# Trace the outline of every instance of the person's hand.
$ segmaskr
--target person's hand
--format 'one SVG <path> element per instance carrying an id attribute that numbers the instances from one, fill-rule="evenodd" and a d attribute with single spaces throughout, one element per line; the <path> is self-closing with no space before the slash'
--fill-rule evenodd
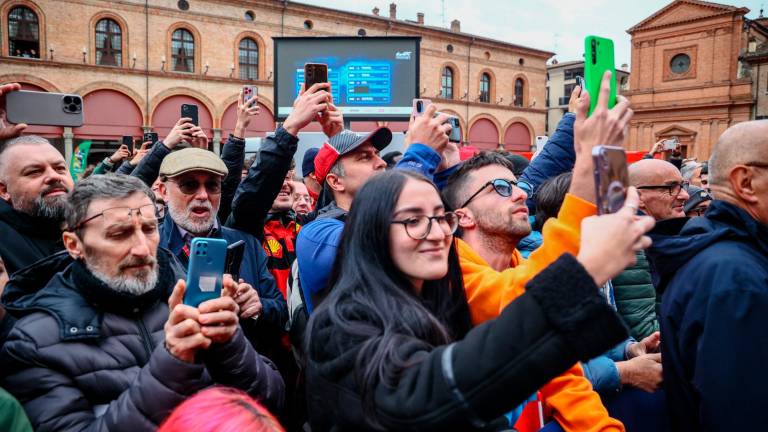
<path id="1" fill-rule="evenodd" d="M 165 346 L 171 355 L 185 362 L 193 363 L 197 352 L 208 348 L 213 341 L 202 333 L 202 328 L 198 321 L 200 314 L 197 308 L 182 304 L 186 285 L 184 280 L 178 280 L 168 301 L 170 315 L 164 327 L 165 335 Z"/>
<path id="2" fill-rule="evenodd" d="M 8 123 L 6 118 L 5 103 L 5 94 L 10 93 L 8 92 L 21 90 L 21 85 L 17 83 L 6 84 L 0 85 L 0 141 L 20 136 L 23 131 L 28 127 L 27 124 L 22 123 L 14 125 Z"/>
<path id="3" fill-rule="evenodd" d="M 188 142 L 192 139 L 192 134 L 191 130 L 195 127 L 193 123 L 191 123 L 192 119 L 184 117 L 179 119 L 170 132 L 163 141 L 163 144 L 168 148 L 172 150 L 183 141 Z"/>
<path id="4" fill-rule="evenodd" d="M 317 114 L 325 112 L 332 101 L 329 82 L 313 84 L 309 89 L 305 91 L 302 83 L 302 89 L 299 96 L 294 102 L 293 109 L 291 113 L 283 124 L 283 128 L 289 133 L 294 136 L 298 136 L 299 132 L 317 118 Z"/>
<path id="5" fill-rule="evenodd" d="M 457 143 L 451 142 L 449 141 L 446 146 L 443 152 L 440 164 L 438 166 L 436 172 L 440 172 L 447 169 L 459 164 L 461 161 L 459 148 Z"/>
<path id="6" fill-rule="evenodd" d="M 581 94 L 581 87 L 577 85 L 572 90 L 569 101 L 568 106 L 568 113 L 576 113 L 577 108 L 579 103 L 579 98 Z"/>
<path id="7" fill-rule="evenodd" d="M 235 293 L 233 297 L 238 306 L 240 311 L 239 315 L 241 319 L 256 318 L 261 314 L 263 307 L 257 291 L 249 284 L 245 283 L 243 279 L 240 279 L 235 289 Z"/>
<path id="8" fill-rule="evenodd" d="M 651 149 L 649 153 L 649 154 L 654 155 L 664 152 L 664 148 L 663 147 L 665 139 L 662 139 L 654 144 Z"/>
<path id="9" fill-rule="evenodd" d="M 127 145 L 123 145 L 109 157 L 109 160 L 114 164 L 126 159 L 130 157 L 131 153 Z"/>
<path id="10" fill-rule="evenodd" d="M 240 138 L 245 138 L 245 132 L 250 123 L 252 117 L 260 114 L 260 110 L 257 96 L 254 96 L 246 102 L 244 102 L 244 90 L 241 88 L 238 99 L 236 124 L 233 133 L 234 136 Z"/>
<path id="11" fill-rule="evenodd" d="M 137 166 L 144 157 L 148 154 L 150 150 L 151 142 L 147 141 L 147 142 L 142 143 L 141 147 L 136 151 L 129 163 L 132 166 Z"/>
<path id="12" fill-rule="evenodd" d="M 198 321 L 202 327 L 202 334 L 216 343 L 224 343 L 230 341 L 238 329 L 238 319 L 239 307 L 231 295 L 237 291 L 237 285 L 229 275 L 225 275 L 223 281 L 222 296 L 216 299 L 209 300 L 202 303 L 198 307 L 200 314 Z"/>
<path id="13" fill-rule="evenodd" d="M 657 331 L 638 342 L 632 343 L 627 347 L 627 358 L 630 359 L 646 354 L 653 353 L 657 353 L 659 350 L 661 340 L 659 331 Z"/>
<path id="14" fill-rule="evenodd" d="M 444 150 L 449 141 L 448 140 L 449 134 L 452 128 L 450 124 L 445 123 L 450 116 L 444 113 L 434 117 L 437 110 L 436 104 L 429 104 L 421 116 L 412 116 L 408 128 L 405 138 L 405 144 L 406 148 L 413 143 L 417 143 L 425 145 L 431 148 L 442 156 Z"/>
<path id="15" fill-rule="evenodd" d="M 203 149 L 208 149 L 208 145 L 209 141 L 208 138 L 200 126 L 195 126 L 190 129 L 191 137 L 188 141 L 192 147 Z"/>
<path id="16" fill-rule="evenodd" d="M 602 286 L 609 280 L 618 275 L 629 266 L 636 262 L 635 252 L 651 246 L 651 239 L 644 234 L 653 228 L 655 223 L 653 217 L 636 215 L 639 203 L 639 197 L 635 188 L 631 186 L 627 192 L 627 198 L 623 207 L 615 214 L 589 217 L 582 220 L 580 249 L 577 258 L 593 278 L 598 286 Z"/>
<path id="17" fill-rule="evenodd" d="M 324 133 L 329 139 L 344 130 L 343 113 L 333 104 L 331 96 L 331 101 L 328 105 L 328 108 L 325 112 L 317 114 L 317 119 L 321 126 Z"/>
<path id="18" fill-rule="evenodd" d="M 663 381 L 663 370 L 660 353 L 654 353 L 652 354 L 644 354 L 627 361 L 617 362 L 615 364 L 619 373 L 621 383 L 624 385 L 630 385 L 647 392 L 652 393 L 659 389 Z"/>
<path id="19" fill-rule="evenodd" d="M 581 156 L 587 158 L 591 161 L 591 152 L 593 147 L 600 145 L 622 146 L 624 139 L 626 127 L 633 116 L 633 111 L 628 100 L 621 96 L 617 96 L 617 103 L 612 109 L 607 108 L 610 95 L 610 89 L 611 71 L 606 71 L 603 77 L 596 107 L 592 114 L 588 118 L 591 98 L 592 96 L 586 91 L 581 91 L 577 101 L 576 118 L 574 125 L 574 144 L 577 158 Z"/>

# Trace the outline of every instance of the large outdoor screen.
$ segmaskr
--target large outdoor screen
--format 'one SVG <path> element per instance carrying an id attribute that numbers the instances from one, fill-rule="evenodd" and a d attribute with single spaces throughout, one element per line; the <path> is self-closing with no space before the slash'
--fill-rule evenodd
<path id="1" fill-rule="evenodd" d="M 304 80 L 304 63 L 323 63 L 328 65 L 328 74 L 335 105 L 339 107 L 346 119 L 363 120 L 406 120 L 410 117 L 413 99 L 418 97 L 419 81 L 419 37 L 319 37 L 315 38 L 301 37 L 275 37 L 274 42 L 275 53 L 274 58 L 275 94 L 274 98 L 277 120 L 282 122 L 291 112 L 293 103 Z"/>

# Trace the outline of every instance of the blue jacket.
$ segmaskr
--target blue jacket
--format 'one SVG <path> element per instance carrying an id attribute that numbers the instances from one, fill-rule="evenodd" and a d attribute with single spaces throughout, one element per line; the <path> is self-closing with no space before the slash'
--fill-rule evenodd
<path id="1" fill-rule="evenodd" d="M 241 239 L 245 242 L 245 251 L 243 258 L 240 277 L 255 288 L 258 293 L 263 307 L 262 314 L 258 321 L 265 321 L 280 329 L 284 329 L 288 316 L 286 300 L 279 291 L 273 278 L 266 266 L 267 259 L 263 250 L 254 237 L 244 232 L 222 226 L 212 232 L 210 237 L 225 239 L 229 245 Z M 160 227 L 160 246 L 169 249 L 179 260 L 185 266 L 189 263 L 182 251 L 184 241 L 178 228 L 172 218 L 167 216 Z"/>
<path id="2" fill-rule="evenodd" d="M 575 165 L 574 129 L 575 115 L 571 113 L 566 113 L 559 122 L 557 127 L 542 151 L 530 163 L 521 176 L 519 180 L 528 184 L 534 193 L 529 193 L 527 204 L 531 213 L 535 212 L 535 192 L 543 182 L 560 174 L 571 171 Z"/>
<path id="3" fill-rule="evenodd" d="M 659 275 L 658 289 L 664 291 L 661 308 L 662 354 L 664 361 L 664 383 L 673 430 L 733 431 L 738 430 L 764 430 L 768 424 L 768 411 L 764 407 L 768 376 L 763 369 L 768 361 L 765 327 L 768 314 L 768 226 L 759 223 L 743 210 L 726 202 L 714 200 L 704 217 L 691 218 L 677 235 L 652 236 L 654 244 L 646 253 Z"/>

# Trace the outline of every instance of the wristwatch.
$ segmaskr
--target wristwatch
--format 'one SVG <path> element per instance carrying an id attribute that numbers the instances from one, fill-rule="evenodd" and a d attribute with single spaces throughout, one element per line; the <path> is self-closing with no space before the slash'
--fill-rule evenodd
<path id="1" fill-rule="evenodd" d="M 105 157 L 105 159 L 101 162 L 110 168 L 114 166 L 114 161 L 113 163 L 109 157 Z"/>

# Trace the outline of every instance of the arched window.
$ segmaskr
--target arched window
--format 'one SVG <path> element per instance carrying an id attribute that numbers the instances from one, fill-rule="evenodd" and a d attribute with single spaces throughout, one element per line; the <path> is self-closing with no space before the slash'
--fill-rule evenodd
<path id="1" fill-rule="evenodd" d="M 122 32 L 121 28 L 117 22 L 109 18 L 105 18 L 98 21 L 95 28 L 96 64 L 100 65 L 115 66 L 122 66 Z"/>
<path id="2" fill-rule="evenodd" d="M 515 98 L 514 105 L 518 107 L 524 107 L 524 82 L 522 78 L 518 78 L 515 82 Z"/>
<path id="3" fill-rule="evenodd" d="M 490 91 L 491 79 L 489 73 L 483 73 L 481 77 L 480 84 L 480 102 L 490 103 Z"/>
<path id="4" fill-rule="evenodd" d="M 182 28 L 174 31 L 172 35 L 172 70 L 182 72 L 194 72 L 195 48 L 195 43 L 194 38 L 191 32 Z"/>
<path id="5" fill-rule="evenodd" d="M 443 68 L 441 80 L 441 97 L 445 99 L 453 99 L 453 88 L 454 74 L 452 68 L 446 66 Z"/>
<path id="6" fill-rule="evenodd" d="M 254 80 L 258 79 L 259 52 L 257 42 L 250 38 L 243 38 L 239 44 L 239 78 L 245 80 Z"/>
<path id="7" fill-rule="evenodd" d="M 18 57 L 35 58 L 40 58 L 39 33 L 39 21 L 37 16 L 34 11 L 26 7 L 21 6 L 11 9 L 8 18 L 8 33 L 9 55 Z"/>

